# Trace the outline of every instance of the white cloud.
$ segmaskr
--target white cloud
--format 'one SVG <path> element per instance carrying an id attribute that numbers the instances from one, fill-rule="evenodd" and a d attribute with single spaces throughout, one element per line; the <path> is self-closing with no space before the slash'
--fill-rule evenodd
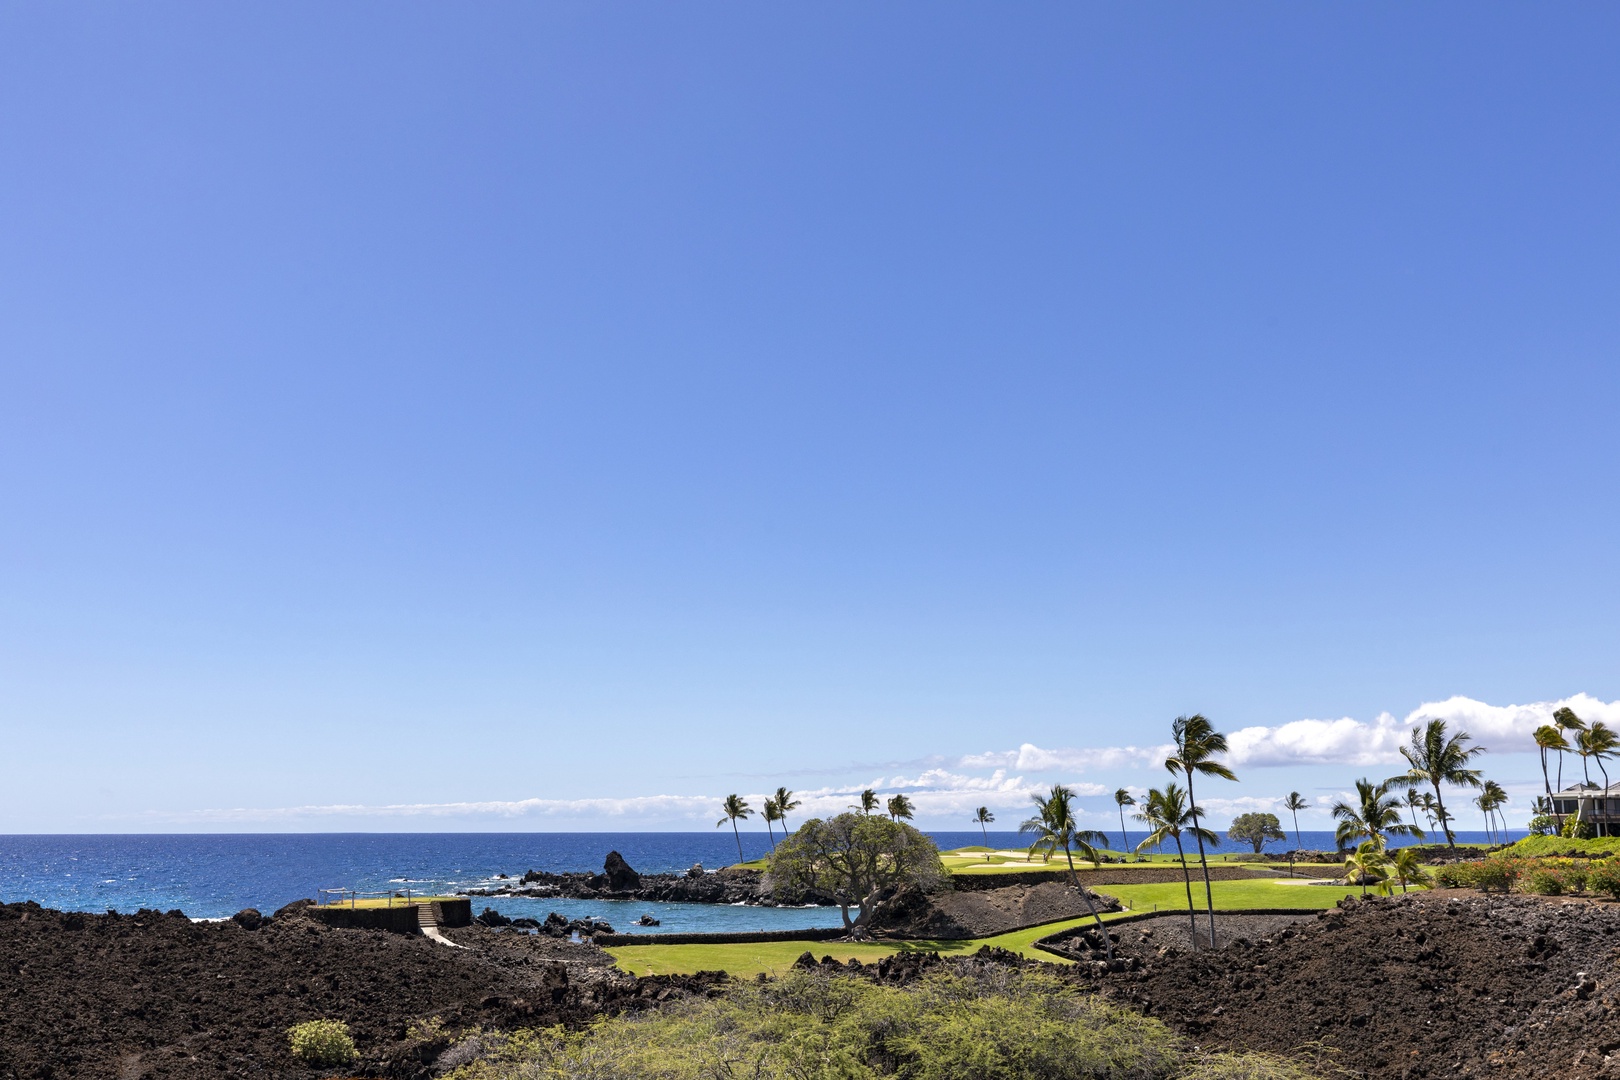
<path id="1" fill-rule="evenodd" d="M 1144 747 L 1129 746 L 1119 747 L 1046 749 L 1025 742 L 1015 751 L 988 752 L 964 756 L 959 762 L 959 767 L 974 768 L 1003 767 L 1035 772 L 1062 771 L 1082 772 L 1161 763 L 1171 750 L 1170 746 Z"/>

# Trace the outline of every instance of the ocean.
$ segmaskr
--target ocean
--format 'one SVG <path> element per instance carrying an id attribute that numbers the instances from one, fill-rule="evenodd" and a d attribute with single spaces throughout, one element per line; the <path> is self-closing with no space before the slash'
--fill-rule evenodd
<path id="1" fill-rule="evenodd" d="M 608 852 L 615 849 L 639 872 L 680 872 L 699 862 L 711 870 L 735 862 L 738 850 L 730 830 L 704 833 L 484 833 L 0 835 L 0 902 L 35 901 L 46 907 L 81 911 L 179 909 L 194 918 L 223 918 L 250 906 L 267 913 L 295 899 L 314 898 L 323 887 L 371 892 L 402 889 L 440 894 L 501 885 L 500 873 L 515 879 L 530 869 L 556 872 L 600 870 Z M 509 916 L 544 917 L 547 912 L 604 918 L 620 931 L 637 932 L 631 921 L 646 912 L 660 919 L 660 926 L 647 932 L 727 932 L 831 927 L 840 924 L 836 909 L 512 898 L 474 898 L 475 911 L 489 905 Z M 929 833 L 942 850 L 983 843 L 978 830 Z M 743 854 L 752 860 L 769 852 L 765 833 L 742 833 Z M 1002 848 L 1023 848 L 1017 833 L 990 831 L 990 844 Z M 1307 831 L 1301 835 L 1306 847 L 1332 848 L 1332 833 Z M 1459 841 L 1484 842 L 1484 833 L 1461 831 Z M 1240 849 L 1228 843 L 1217 852 L 1235 855 Z"/>

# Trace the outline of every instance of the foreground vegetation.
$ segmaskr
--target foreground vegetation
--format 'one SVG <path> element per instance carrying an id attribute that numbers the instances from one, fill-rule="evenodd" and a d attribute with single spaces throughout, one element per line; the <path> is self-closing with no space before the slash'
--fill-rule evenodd
<path id="1" fill-rule="evenodd" d="M 558 1028 L 479 1039 L 495 1053 L 453 1072 L 453 1080 L 536 1080 L 543 1077 L 691 1080 L 718 1077 L 750 1077 L 759 1080 L 847 1080 L 894 1076 L 920 1080 L 1062 1080 L 1086 1078 L 1145 1080 L 1305 1080 L 1310 1074 L 1292 1062 L 1257 1054 L 1210 1054 L 1199 1051 L 1158 1022 L 1077 991 L 1049 975 L 994 968 L 971 975 L 936 973 L 905 989 L 796 970 L 775 981 L 737 986 L 723 998 L 694 1000 L 656 1012 L 605 1020 L 578 1034 Z"/>

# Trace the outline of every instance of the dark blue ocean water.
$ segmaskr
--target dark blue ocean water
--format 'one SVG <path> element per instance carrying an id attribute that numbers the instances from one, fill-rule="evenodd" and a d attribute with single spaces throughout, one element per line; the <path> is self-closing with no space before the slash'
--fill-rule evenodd
<path id="1" fill-rule="evenodd" d="M 179 908 L 193 918 L 222 918 L 248 906 L 268 911 L 328 887 L 368 892 L 401 889 L 437 893 L 502 884 L 495 874 L 518 876 L 527 870 L 568 871 L 599 870 L 608 851 L 617 849 L 637 871 L 682 872 L 697 862 L 714 869 L 736 861 L 737 846 L 729 831 L 709 833 L 554 833 L 90 835 L 0 835 L 0 902 L 32 900 L 51 908 L 89 911 Z M 656 932 L 797 929 L 838 925 L 838 913 L 830 908 L 787 908 L 510 898 L 474 899 L 512 916 L 542 917 L 551 910 L 571 918 L 589 915 L 607 919 L 617 929 L 633 932 L 630 921 L 646 911 L 662 920 Z M 979 831 L 930 833 L 942 849 L 983 843 Z M 750 859 L 766 854 L 770 845 L 764 834 L 743 833 L 743 853 Z M 1023 847 L 1015 832 L 990 832 L 989 843 L 1002 849 Z M 1305 831 L 1306 847 L 1332 847 L 1331 833 Z M 1458 833 L 1459 840 L 1484 841 L 1483 833 Z M 1230 844 L 1218 851 L 1236 854 Z"/>

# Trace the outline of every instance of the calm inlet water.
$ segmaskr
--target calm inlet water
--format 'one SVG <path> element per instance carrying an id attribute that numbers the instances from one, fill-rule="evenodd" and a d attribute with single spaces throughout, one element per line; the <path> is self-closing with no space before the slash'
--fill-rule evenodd
<path id="1" fill-rule="evenodd" d="M 608 851 L 617 849 L 638 872 L 678 872 L 699 862 L 712 869 L 736 861 L 736 843 L 728 832 L 682 833 L 52 835 L 0 836 L 0 902 L 32 900 L 51 908 L 88 911 L 178 908 L 194 918 L 222 918 L 248 906 L 270 911 L 297 898 L 315 897 L 318 889 L 338 887 L 370 891 L 398 889 L 439 893 L 498 886 L 501 872 L 516 878 L 527 870 L 568 871 L 599 870 Z M 630 921 L 651 912 L 662 924 L 647 932 L 786 930 L 839 925 L 839 914 L 832 908 L 785 908 L 521 898 L 474 898 L 477 911 L 487 904 L 510 916 L 544 917 L 547 912 L 604 918 L 621 931 L 636 932 Z M 979 831 L 930 833 L 943 850 L 982 842 Z M 743 833 L 743 854 L 752 859 L 769 851 L 766 835 Z M 996 847 L 1021 848 L 1017 834 L 991 831 L 989 841 Z M 1302 836 L 1307 847 L 1332 847 L 1331 834 L 1306 831 Z M 1459 840 L 1484 841 L 1483 833 L 1459 832 Z"/>

